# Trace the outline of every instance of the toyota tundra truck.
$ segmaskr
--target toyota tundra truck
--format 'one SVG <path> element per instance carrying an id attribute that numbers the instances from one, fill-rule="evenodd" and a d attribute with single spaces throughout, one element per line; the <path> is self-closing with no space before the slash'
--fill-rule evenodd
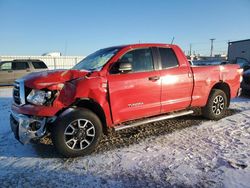
<path id="1" fill-rule="evenodd" d="M 51 136 L 53 144 L 59 153 L 67 157 L 74 157 L 91 153 L 98 144 L 103 134 L 107 134 L 110 130 L 117 131 L 161 120 L 192 114 L 194 107 L 200 107 L 203 116 L 208 119 L 215 120 L 222 118 L 226 109 L 230 105 L 230 100 L 240 94 L 240 83 L 242 79 L 242 69 L 237 65 L 194 66 L 189 63 L 184 53 L 177 45 L 161 44 L 133 44 L 106 48 L 99 50 L 85 58 L 69 70 L 57 70 L 32 73 L 16 81 L 13 90 L 13 101 L 10 119 L 10 124 L 16 139 L 25 144 L 42 138 L 47 135 Z"/>

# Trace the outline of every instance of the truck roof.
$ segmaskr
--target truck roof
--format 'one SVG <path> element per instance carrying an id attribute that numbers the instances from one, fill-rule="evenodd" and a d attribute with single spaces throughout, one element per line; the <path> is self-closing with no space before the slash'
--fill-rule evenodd
<path id="1" fill-rule="evenodd" d="M 134 44 L 129 44 L 123 45 L 113 46 L 111 47 L 115 47 L 119 48 L 120 46 L 120 48 L 129 47 L 133 48 L 134 47 L 167 47 L 176 46 L 172 44 L 156 43 L 136 43 Z"/>
<path id="2" fill-rule="evenodd" d="M 15 59 L 12 61 L 30 61 L 34 62 L 36 61 L 39 62 L 37 61 L 41 62 L 41 60 L 37 59 Z"/>

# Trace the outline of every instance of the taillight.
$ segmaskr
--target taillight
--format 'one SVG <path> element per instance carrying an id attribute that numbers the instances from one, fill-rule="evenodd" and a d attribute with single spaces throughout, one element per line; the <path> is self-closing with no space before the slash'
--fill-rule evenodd
<path id="1" fill-rule="evenodd" d="M 238 69 L 237 71 L 240 76 L 240 82 L 244 81 L 243 80 L 243 69 L 239 68 L 241 69 Z"/>

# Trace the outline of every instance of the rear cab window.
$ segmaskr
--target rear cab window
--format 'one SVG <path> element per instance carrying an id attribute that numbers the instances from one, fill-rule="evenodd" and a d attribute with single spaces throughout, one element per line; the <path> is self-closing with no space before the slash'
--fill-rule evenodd
<path id="1" fill-rule="evenodd" d="M 175 53 L 173 50 L 174 49 L 168 48 L 158 48 L 159 50 L 160 57 L 161 61 L 162 69 L 172 68 L 174 67 L 178 67 L 179 65 L 179 63 Z"/>
<path id="2" fill-rule="evenodd" d="M 47 67 L 45 63 L 41 61 L 36 61 L 32 62 L 32 64 L 35 69 L 47 69 Z"/>

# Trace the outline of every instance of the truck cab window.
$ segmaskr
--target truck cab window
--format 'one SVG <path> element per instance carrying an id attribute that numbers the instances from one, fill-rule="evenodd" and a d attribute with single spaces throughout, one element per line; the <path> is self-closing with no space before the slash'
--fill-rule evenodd
<path id="1" fill-rule="evenodd" d="M 151 49 L 147 48 L 148 49 L 139 49 L 133 50 L 129 52 L 122 56 L 121 60 L 122 62 L 126 61 L 132 64 L 132 71 L 135 72 L 140 72 L 151 71 L 154 69 L 153 64 L 153 60 L 152 56 Z"/>
<path id="2" fill-rule="evenodd" d="M 110 70 L 111 75 L 112 74 L 116 74 L 120 73 L 119 70 L 119 64 L 118 62 L 128 62 L 131 63 L 132 67 L 132 72 L 143 72 L 150 71 L 154 70 L 152 53 L 150 48 L 147 48 L 143 49 L 138 49 L 130 51 L 123 55 L 120 59 L 117 63 L 113 64 Z"/>
<path id="3" fill-rule="evenodd" d="M 176 67 L 180 64 L 179 63 L 176 56 L 174 51 L 170 48 L 159 48 L 159 52 L 161 57 L 162 69 L 170 68 L 172 67 Z"/>

